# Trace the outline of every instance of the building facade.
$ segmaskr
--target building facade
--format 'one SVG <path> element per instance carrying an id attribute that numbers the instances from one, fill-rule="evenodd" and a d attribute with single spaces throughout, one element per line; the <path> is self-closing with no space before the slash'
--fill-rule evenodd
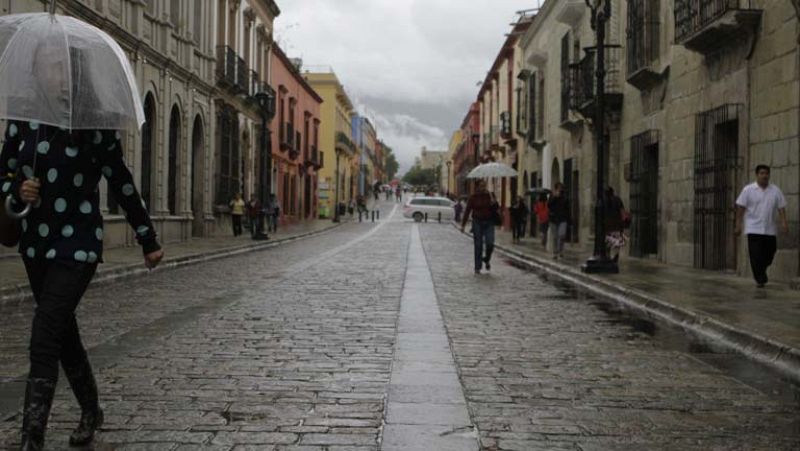
<path id="1" fill-rule="evenodd" d="M 789 204 L 790 234 L 778 236 L 778 252 L 770 274 L 777 280 L 794 280 L 800 275 L 798 202 L 800 178 L 798 127 L 800 123 L 800 49 L 798 39 L 800 5 L 795 0 L 719 2 L 709 0 L 614 0 L 608 30 L 606 97 L 607 115 L 608 180 L 632 213 L 630 256 L 701 269 L 734 272 L 749 277 L 746 239 L 733 235 L 735 199 L 742 187 L 753 180 L 755 164 L 772 165 L 772 181 L 782 189 Z M 528 174 L 528 185 L 549 188 L 562 181 L 573 206 L 570 238 L 584 252 L 593 245 L 593 214 L 596 168 L 594 127 L 596 98 L 594 34 L 585 2 L 547 0 L 518 44 L 524 61 L 518 77 L 525 83 L 518 101 L 526 105 L 527 117 L 518 119 L 527 124 L 522 170 Z"/>
<path id="2" fill-rule="evenodd" d="M 276 94 L 276 116 L 271 123 L 273 154 L 273 179 L 275 183 L 275 193 L 281 209 L 282 220 L 285 224 L 318 217 L 318 171 L 323 167 L 325 155 L 320 149 L 320 132 L 321 120 L 320 111 L 323 100 L 314 90 L 301 74 L 301 63 L 297 60 L 290 60 L 278 45 L 271 45 L 272 73 L 271 78 Z"/>
<path id="3" fill-rule="evenodd" d="M 215 20 L 216 53 L 215 92 L 216 132 L 214 136 L 214 187 L 213 191 L 214 219 L 221 233 L 227 233 L 230 219 L 229 203 L 236 194 L 241 194 L 247 199 L 262 192 L 261 188 L 266 179 L 264 172 L 265 150 L 260 147 L 261 125 L 260 111 L 253 99 L 254 95 L 267 89 L 271 85 L 273 24 L 280 11 L 273 0 L 218 0 L 214 2 L 199 2 L 205 4 L 216 3 Z M 273 177 L 273 194 L 276 187 Z"/>
<path id="4" fill-rule="evenodd" d="M 62 0 L 57 3 L 57 13 L 76 17 L 105 31 L 118 42 L 129 58 L 144 105 L 146 122 L 140 131 L 123 132 L 124 154 L 128 165 L 136 180 L 161 240 L 166 243 L 186 240 L 194 236 L 206 236 L 214 233 L 212 198 L 214 116 L 215 62 L 215 37 L 214 32 L 215 2 L 162 1 L 121 0 L 114 2 L 84 2 L 73 0 Z M 117 204 L 109 194 L 105 182 L 99 187 L 105 220 L 105 246 L 109 248 L 135 244 L 135 238 Z M 36 0 L 17 0 L 0 4 L 0 15 L 47 11 L 48 3 Z"/>
<path id="5" fill-rule="evenodd" d="M 328 69 L 321 71 L 304 72 L 304 77 L 323 100 L 320 112 L 321 116 L 320 135 L 320 151 L 333 157 L 319 170 L 319 218 L 330 218 L 334 216 L 337 197 L 339 202 L 348 205 L 355 196 L 350 183 L 357 154 L 352 137 L 352 118 L 355 113 L 353 103 L 333 70 Z"/>

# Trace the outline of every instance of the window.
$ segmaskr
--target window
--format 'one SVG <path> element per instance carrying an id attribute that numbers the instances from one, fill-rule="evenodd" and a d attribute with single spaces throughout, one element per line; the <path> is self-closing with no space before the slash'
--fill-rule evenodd
<path id="1" fill-rule="evenodd" d="M 569 119 L 570 99 L 570 60 L 569 33 L 567 33 L 562 37 L 561 52 L 561 121 L 565 122 Z"/>
<path id="2" fill-rule="evenodd" d="M 146 13 L 151 16 L 151 17 L 156 15 L 156 0 L 146 0 Z"/>
<path id="3" fill-rule="evenodd" d="M 170 0 L 170 21 L 178 33 L 182 30 L 183 22 L 180 17 L 181 5 L 181 0 Z"/>
<path id="4" fill-rule="evenodd" d="M 201 38 L 203 25 L 203 6 L 206 2 L 199 2 L 194 5 L 194 11 L 192 37 L 196 45 L 203 47 L 201 42 Z"/>
<path id="5" fill-rule="evenodd" d="M 239 133 L 238 120 L 236 116 L 236 112 L 229 106 L 222 106 L 218 117 L 220 142 L 218 150 L 218 156 L 219 166 L 217 176 L 217 181 L 218 185 L 216 201 L 217 205 L 227 205 L 234 194 L 240 190 L 241 181 L 240 176 L 239 139 Z"/>
<path id="6" fill-rule="evenodd" d="M 178 156 L 181 145 L 181 121 L 180 114 L 177 104 L 172 109 L 170 117 L 169 134 L 168 163 L 168 208 L 171 215 L 177 214 L 178 202 L 178 178 L 179 178 L 177 165 L 178 161 Z"/>
<path id="7" fill-rule="evenodd" d="M 153 132 L 156 119 L 156 115 L 155 102 L 152 94 L 147 94 L 144 105 L 145 122 L 142 127 L 141 174 L 141 179 L 140 186 L 141 196 L 145 203 L 146 208 L 150 209 L 152 205 L 151 189 L 152 185 L 152 165 L 155 133 Z"/>
<path id="8" fill-rule="evenodd" d="M 628 0 L 627 29 L 627 49 L 628 77 L 649 66 L 660 57 L 660 0 Z"/>
<path id="9" fill-rule="evenodd" d="M 536 77 L 536 72 L 530 75 L 527 83 L 528 95 L 528 100 L 529 120 L 527 128 L 528 130 L 528 142 L 531 144 L 535 142 L 537 137 L 537 111 L 536 107 L 537 103 L 537 97 L 536 86 L 537 82 Z"/>

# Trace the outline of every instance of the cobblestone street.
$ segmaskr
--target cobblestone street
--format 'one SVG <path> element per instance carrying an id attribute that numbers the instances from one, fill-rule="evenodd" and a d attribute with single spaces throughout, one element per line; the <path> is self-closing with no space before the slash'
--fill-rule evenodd
<path id="1" fill-rule="evenodd" d="M 491 273 L 475 277 L 471 268 L 472 243 L 448 224 L 413 224 L 387 203 L 382 205 L 382 223 L 349 223 L 321 235 L 241 256 L 163 271 L 90 289 L 78 311 L 82 333 L 97 373 L 106 419 L 95 450 L 290 450 L 299 451 L 436 450 L 687 450 L 736 449 L 791 450 L 800 447 L 800 399 L 789 389 L 771 385 L 767 375 L 757 384 L 736 368 L 748 367 L 734 356 L 721 356 L 673 331 L 614 312 L 614 307 L 496 259 Z M 30 304 L 0 307 L 0 443 L 12 449 L 18 438 L 31 312 Z M 48 450 L 66 449 L 66 437 L 79 418 L 78 408 L 62 376 L 48 436 Z M 423 445 L 428 432 L 437 445 Z M 426 402 L 436 407 L 419 409 Z"/>

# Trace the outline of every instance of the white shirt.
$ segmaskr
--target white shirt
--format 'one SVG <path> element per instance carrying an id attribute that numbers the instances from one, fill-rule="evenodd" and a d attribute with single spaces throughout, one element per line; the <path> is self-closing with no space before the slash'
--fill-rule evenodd
<path id="1" fill-rule="evenodd" d="M 736 205 L 746 209 L 744 217 L 745 225 L 745 234 L 777 235 L 777 211 L 787 207 L 787 203 L 783 194 L 779 188 L 773 184 L 769 184 L 766 189 L 762 189 L 758 184 L 754 182 L 744 188 L 736 201 Z"/>

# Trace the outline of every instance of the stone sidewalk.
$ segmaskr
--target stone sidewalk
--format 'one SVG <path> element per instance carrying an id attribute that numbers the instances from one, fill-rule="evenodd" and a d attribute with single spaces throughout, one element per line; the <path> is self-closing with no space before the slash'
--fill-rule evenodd
<path id="1" fill-rule="evenodd" d="M 512 244 L 511 232 L 497 230 L 497 246 L 522 264 L 548 273 L 556 277 L 607 297 L 611 297 L 630 307 L 689 330 L 727 348 L 732 348 L 796 381 L 800 381 L 800 292 L 785 284 L 771 282 L 765 289 L 757 289 L 752 279 L 733 275 L 665 264 L 650 260 L 627 257 L 625 248 L 619 264 L 621 273 L 613 275 L 590 275 L 582 273 L 580 266 L 590 255 L 568 249 L 563 258 L 557 261 L 541 246 L 540 239 L 527 238 L 520 244 Z"/>
<path id="2" fill-rule="evenodd" d="M 269 240 L 253 242 L 247 230 L 241 237 L 222 236 L 189 240 L 185 242 L 164 244 L 165 258 L 159 269 L 181 266 L 188 264 L 220 258 L 261 249 L 320 233 L 337 226 L 329 220 L 315 220 L 279 228 L 276 234 L 271 234 Z M 93 284 L 108 282 L 119 278 L 146 273 L 141 248 L 136 246 L 110 249 L 104 251 L 104 263 L 99 266 Z M 30 296 L 27 277 L 21 259 L 13 257 L 0 258 L 0 306 L 22 302 Z"/>

